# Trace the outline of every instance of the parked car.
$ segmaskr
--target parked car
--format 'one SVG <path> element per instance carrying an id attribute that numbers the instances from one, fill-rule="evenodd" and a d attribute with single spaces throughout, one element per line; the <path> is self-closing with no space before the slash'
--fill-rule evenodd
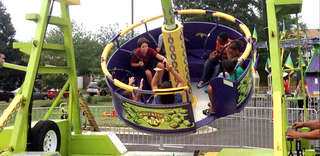
<path id="1" fill-rule="evenodd" d="M 38 99 L 47 100 L 48 98 L 48 94 L 45 92 L 41 92 L 40 89 L 36 88 L 34 88 L 33 93 L 33 98 L 34 100 Z"/>
<path id="2" fill-rule="evenodd" d="M 58 89 L 51 89 L 47 91 L 47 94 L 50 99 L 56 98 L 60 92 L 60 90 Z M 64 98 L 66 98 L 70 95 L 69 94 L 68 90 L 66 90 L 63 95 Z"/>
<path id="3" fill-rule="evenodd" d="M 0 89 L 0 101 L 5 101 L 9 102 L 14 98 L 14 94 L 8 91 L 2 90 L 4 89 Z"/>
<path id="4" fill-rule="evenodd" d="M 109 89 L 107 88 L 100 88 L 100 96 L 105 96 L 109 94 L 110 95 L 111 94 Z"/>
<path id="5" fill-rule="evenodd" d="M 33 95 L 32 93 L 33 100 L 41 100 L 39 99 L 43 100 L 47 100 L 48 98 L 48 94 L 45 92 L 41 92 L 39 88 L 34 88 L 33 91 Z M 20 89 L 21 88 L 18 88 L 13 91 L 10 92 L 13 93 L 15 95 L 17 94 Z"/>
<path id="6" fill-rule="evenodd" d="M 99 89 L 100 91 L 100 89 L 97 84 L 97 82 L 90 82 L 88 86 L 87 85 L 87 90 L 86 90 L 89 95 L 92 96 L 96 95 L 98 91 Z"/>

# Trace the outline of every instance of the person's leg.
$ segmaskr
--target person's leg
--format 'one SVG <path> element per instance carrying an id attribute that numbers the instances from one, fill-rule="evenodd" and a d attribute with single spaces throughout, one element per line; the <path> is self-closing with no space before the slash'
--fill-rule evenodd
<path id="1" fill-rule="evenodd" d="M 149 85 L 151 86 L 152 78 L 152 72 L 148 69 L 146 69 L 145 72 L 146 77 Z"/>
<path id="2" fill-rule="evenodd" d="M 304 106 L 303 108 L 304 103 L 303 100 L 298 100 L 299 113 L 298 114 L 298 121 L 303 121 L 303 115 L 304 109 L 303 111 Z"/>
<path id="3" fill-rule="evenodd" d="M 217 77 L 218 73 L 224 72 L 223 71 L 221 67 L 221 65 L 222 64 L 218 63 L 213 67 L 212 73 L 209 78 L 209 82 L 215 78 Z"/>
<path id="4" fill-rule="evenodd" d="M 159 72 L 159 83 L 161 83 L 163 78 L 165 68 L 164 70 L 164 64 L 160 62 L 158 62 L 156 66 L 157 67 L 163 69 L 163 70 Z"/>
<path id="5" fill-rule="evenodd" d="M 208 94 L 211 105 L 210 109 L 210 113 L 214 113 L 215 112 L 214 107 L 214 100 L 212 87 L 209 83 L 208 88 Z"/>
<path id="6" fill-rule="evenodd" d="M 208 105 L 209 105 L 209 109 L 207 109 L 203 110 L 203 114 L 208 115 L 213 115 L 215 112 L 214 107 L 214 103 L 213 90 L 211 85 L 209 83 L 208 88 L 208 94 L 210 102 Z"/>
<path id="7" fill-rule="evenodd" d="M 211 58 L 213 59 L 208 59 L 205 64 L 203 76 L 202 78 L 203 82 L 207 82 L 209 81 L 211 77 L 214 72 L 215 68 L 215 66 L 219 64 L 219 59 L 217 58 Z"/>

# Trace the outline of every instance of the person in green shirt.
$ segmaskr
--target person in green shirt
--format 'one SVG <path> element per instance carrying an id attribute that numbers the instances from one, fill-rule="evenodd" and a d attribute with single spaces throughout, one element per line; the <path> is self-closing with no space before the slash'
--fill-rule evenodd
<path id="1" fill-rule="evenodd" d="M 244 71 L 242 67 L 238 66 L 240 67 L 237 67 L 237 68 L 234 74 L 233 72 L 230 77 L 230 80 L 235 80 L 235 75 L 238 79 Z"/>
<path id="2" fill-rule="evenodd" d="M 223 70 L 225 70 L 221 72 L 227 72 L 230 76 L 230 80 L 232 80 L 234 81 L 239 78 L 244 71 L 242 67 L 239 66 L 234 72 L 234 68 L 236 67 L 238 58 L 241 56 L 242 52 L 241 51 L 242 46 L 243 48 L 243 44 L 241 40 L 235 40 L 226 45 L 226 54 L 227 60 L 225 60 L 222 62 Z M 210 108 L 208 109 L 203 110 L 203 114 L 207 115 L 211 115 L 215 114 L 214 105 L 214 100 L 212 86 L 209 84 L 207 88 L 209 97 L 210 103 L 208 104 Z M 228 79 L 226 76 L 225 79 Z"/>

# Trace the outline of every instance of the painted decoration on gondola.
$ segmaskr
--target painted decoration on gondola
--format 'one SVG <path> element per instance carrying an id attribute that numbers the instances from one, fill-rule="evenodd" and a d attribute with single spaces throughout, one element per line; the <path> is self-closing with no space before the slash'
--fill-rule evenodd
<path id="1" fill-rule="evenodd" d="M 125 119 L 130 122 L 134 124 L 142 127 L 155 129 L 162 130 L 177 130 L 182 129 L 193 128 L 195 125 L 193 119 L 194 118 L 189 116 L 189 110 L 186 108 L 181 107 L 173 108 L 166 108 L 156 109 L 141 107 L 134 105 L 131 104 L 127 102 L 124 102 L 123 105 L 124 108 L 126 113 L 125 115 Z"/>
<path id="2" fill-rule="evenodd" d="M 237 88 L 239 94 L 237 102 L 237 106 L 239 106 L 246 98 L 249 95 L 250 91 L 250 90 L 252 86 L 252 82 L 251 71 L 249 70 L 244 77 L 240 82 L 240 83 Z"/>

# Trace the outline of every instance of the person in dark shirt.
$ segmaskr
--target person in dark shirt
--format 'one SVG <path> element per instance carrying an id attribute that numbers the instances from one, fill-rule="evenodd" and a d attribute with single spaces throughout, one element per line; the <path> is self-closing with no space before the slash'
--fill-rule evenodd
<path id="1" fill-rule="evenodd" d="M 133 52 L 131 59 L 131 66 L 132 66 L 135 73 L 142 74 L 147 80 L 147 81 L 151 87 L 152 76 L 152 72 L 153 68 L 157 67 L 161 69 L 164 69 L 164 64 L 162 63 L 167 63 L 167 59 L 163 56 L 157 53 L 157 51 L 152 48 L 149 47 L 149 42 L 146 38 L 142 37 L 143 38 L 139 38 L 137 44 L 138 48 Z M 160 79 L 160 82 L 162 82 L 163 72 L 164 71 L 160 71 L 159 75 Z"/>
<path id="2" fill-rule="evenodd" d="M 225 46 L 232 41 L 232 40 L 228 38 L 228 35 L 224 32 L 223 32 L 218 35 L 216 43 L 216 49 L 210 53 L 209 57 L 204 64 L 204 67 L 202 75 L 200 80 L 197 86 L 199 88 L 201 88 L 205 86 L 209 83 L 211 77 L 215 77 L 215 75 L 213 75 L 215 72 L 215 66 L 217 66 L 220 62 L 222 60 L 227 59 L 227 55 L 225 52 Z M 217 70 L 216 73 L 218 72 Z"/>
<path id="3" fill-rule="evenodd" d="M 244 71 L 242 67 L 237 67 L 236 70 L 234 70 L 237 64 L 237 60 L 241 55 L 241 51 L 240 53 L 241 47 L 241 41 L 237 40 L 233 40 L 226 48 L 226 53 L 227 59 L 222 62 L 222 66 L 224 70 L 224 71 L 221 72 L 227 72 L 230 76 L 230 80 L 232 80 L 234 81 L 241 76 Z M 203 114 L 207 115 L 211 115 L 215 114 L 214 106 L 214 102 L 213 91 L 212 86 L 209 84 L 206 90 L 207 90 L 210 102 L 209 103 L 209 109 L 207 109 L 203 110 Z M 225 79 L 229 79 L 227 78 L 225 77 Z"/>

